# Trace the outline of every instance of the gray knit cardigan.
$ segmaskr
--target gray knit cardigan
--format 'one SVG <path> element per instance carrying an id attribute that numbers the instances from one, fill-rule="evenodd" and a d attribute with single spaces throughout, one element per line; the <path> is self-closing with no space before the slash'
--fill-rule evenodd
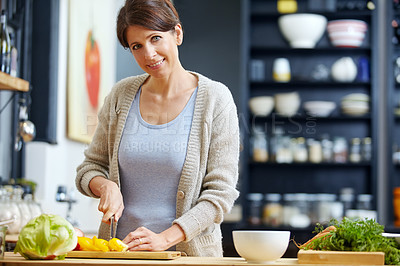
<path id="1" fill-rule="evenodd" d="M 197 73 L 192 72 L 198 79 L 198 89 L 186 157 L 177 190 L 176 205 L 176 219 L 172 222 L 181 226 L 185 234 L 185 240 L 176 245 L 176 249 L 185 253 L 190 256 L 210 256 L 219 257 L 223 256 L 222 245 L 222 236 L 220 226 L 225 213 L 230 211 L 239 194 L 236 188 L 238 177 L 239 147 L 239 131 L 237 110 L 231 94 L 228 88 L 219 82 L 213 81 Z M 122 133 L 131 104 L 140 86 L 148 77 L 148 73 L 120 80 L 113 88 L 111 92 L 106 98 L 104 104 L 99 113 L 99 123 L 92 141 L 85 151 L 85 159 L 77 169 L 76 186 L 81 193 L 87 196 L 96 197 L 89 188 L 89 182 L 96 176 L 102 176 L 115 182 L 120 185 L 118 162 L 118 151 Z M 110 234 L 110 227 L 102 222 L 99 229 L 99 238 L 109 239 Z M 142 211 L 146 211 L 145 205 Z"/>

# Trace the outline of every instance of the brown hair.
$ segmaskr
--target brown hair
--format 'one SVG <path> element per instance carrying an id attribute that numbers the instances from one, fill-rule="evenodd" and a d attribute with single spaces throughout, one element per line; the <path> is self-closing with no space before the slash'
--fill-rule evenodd
<path id="1" fill-rule="evenodd" d="M 177 12 L 170 0 L 126 0 L 125 4 L 120 10 L 117 19 L 117 36 L 119 41 L 124 48 L 129 48 L 126 38 L 126 31 L 129 26 L 138 25 L 153 30 L 166 32 L 174 29 L 176 25 L 181 23 Z"/>

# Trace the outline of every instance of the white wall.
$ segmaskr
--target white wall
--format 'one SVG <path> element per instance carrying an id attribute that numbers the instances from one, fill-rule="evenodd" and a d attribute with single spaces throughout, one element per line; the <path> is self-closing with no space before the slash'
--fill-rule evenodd
<path id="1" fill-rule="evenodd" d="M 60 0 L 59 60 L 58 77 L 58 91 L 57 144 L 55 145 L 39 142 L 32 142 L 27 144 L 26 149 L 26 178 L 35 181 L 38 185 L 36 195 L 38 201 L 46 213 L 58 214 L 64 217 L 66 216 L 67 207 L 67 203 L 60 203 L 55 200 L 58 185 L 64 185 L 70 190 L 74 190 L 77 203 L 73 205 L 72 212 L 72 217 L 79 222 L 79 227 L 86 233 L 91 233 L 96 232 L 102 216 L 102 214 L 97 210 L 98 200 L 85 197 L 78 192 L 75 187 L 75 183 L 76 167 L 84 160 L 83 152 L 86 147 L 84 144 L 73 141 L 66 138 L 66 102 L 67 66 L 68 22 L 68 0 Z M 115 63 L 116 55 L 111 52 L 106 55 L 112 55 Z M 120 2 L 116 2 L 115 18 L 117 9 L 120 5 Z M 115 24 L 115 20 L 109 22 Z M 116 38 L 115 35 L 110 37 Z"/>

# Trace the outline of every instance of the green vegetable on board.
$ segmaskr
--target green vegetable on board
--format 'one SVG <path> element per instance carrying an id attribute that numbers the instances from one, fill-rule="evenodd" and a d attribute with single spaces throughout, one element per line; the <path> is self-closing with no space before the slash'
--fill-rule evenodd
<path id="1" fill-rule="evenodd" d="M 385 264 L 400 265 L 400 245 L 395 240 L 395 239 L 382 236 L 385 227 L 372 219 L 350 219 L 345 217 L 340 221 L 333 219 L 325 230 L 321 224 L 317 224 L 314 233 L 321 233 L 306 243 L 300 246 L 301 249 L 306 249 L 330 251 L 353 251 L 376 252 L 385 252 Z"/>
<path id="2" fill-rule="evenodd" d="M 48 260 L 55 259 L 60 260 L 64 259 L 67 253 L 75 248 L 77 244 L 77 235 L 72 225 L 66 220 L 60 216 L 51 214 L 43 214 L 29 221 L 22 229 L 19 235 L 17 243 L 13 253 L 19 253 L 27 259 L 44 259 Z"/>

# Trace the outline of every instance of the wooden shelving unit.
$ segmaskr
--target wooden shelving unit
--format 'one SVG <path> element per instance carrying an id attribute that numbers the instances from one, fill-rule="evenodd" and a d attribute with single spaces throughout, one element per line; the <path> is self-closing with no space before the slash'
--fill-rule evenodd
<path id="1" fill-rule="evenodd" d="M 25 92 L 29 91 L 29 82 L 25 80 L 15 77 L 13 77 L 3 72 L 0 72 L 0 90 L 9 90 Z"/>

